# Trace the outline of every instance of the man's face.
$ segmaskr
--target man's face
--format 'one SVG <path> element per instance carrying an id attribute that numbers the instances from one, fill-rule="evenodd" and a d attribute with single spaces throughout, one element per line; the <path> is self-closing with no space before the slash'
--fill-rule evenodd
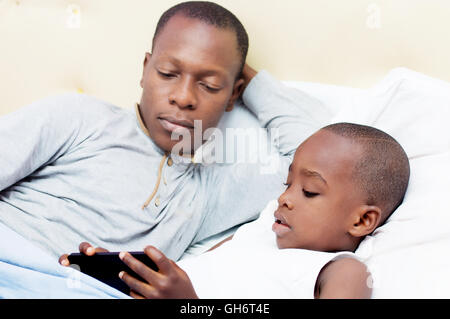
<path id="1" fill-rule="evenodd" d="M 155 40 L 152 54 L 146 54 L 143 76 L 141 83 L 143 90 L 140 106 L 141 115 L 152 139 L 163 151 L 169 151 L 180 141 L 171 139 L 172 132 L 185 133 L 189 131 L 191 137 L 192 153 L 194 150 L 194 120 L 200 120 L 202 125 L 202 131 L 216 126 L 225 111 L 231 111 L 234 103 L 241 93 L 243 80 L 235 81 L 241 65 L 235 34 L 231 31 L 220 29 L 197 20 L 178 15 L 170 19 Z"/>
<path id="2" fill-rule="evenodd" d="M 346 238 L 348 230 L 352 224 L 351 213 L 363 203 L 363 196 L 356 186 L 352 178 L 352 169 L 361 155 L 361 148 L 357 146 L 348 139 L 325 130 L 320 130 L 305 141 L 297 150 L 288 174 L 287 189 L 278 199 L 279 206 L 275 214 L 275 222 L 272 228 L 277 237 L 277 244 L 279 248 L 298 248 L 323 251 L 332 251 L 339 250 Z"/>

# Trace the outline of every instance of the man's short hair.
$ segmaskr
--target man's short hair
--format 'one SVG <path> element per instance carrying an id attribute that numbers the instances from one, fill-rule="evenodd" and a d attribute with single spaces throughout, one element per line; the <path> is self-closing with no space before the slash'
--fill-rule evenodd
<path id="1" fill-rule="evenodd" d="M 367 204 L 379 206 L 383 211 L 380 226 L 391 214 L 402 202 L 405 195 L 409 180 L 410 172 L 410 167 L 408 157 L 401 145 L 392 137 L 388 134 L 380 130 L 373 127 L 349 123 L 338 123 L 324 127 L 323 129 L 346 138 L 350 139 L 362 147 L 362 155 L 355 166 L 352 175 L 356 183 L 363 191 L 366 196 Z"/>
<path id="2" fill-rule="evenodd" d="M 188 18 L 197 19 L 205 23 L 216 27 L 220 29 L 226 29 L 234 32 L 236 36 L 238 53 L 240 54 L 241 64 L 239 72 L 237 76 L 240 76 L 245 63 L 249 45 L 248 35 L 244 27 L 237 17 L 232 13 L 230 11 L 215 3 L 206 1 L 188 1 L 176 5 L 167 10 L 160 18 L 157 24 L 153 39 L 153 47 L 155 44 L 155 40 L 169 20 L 176 15 L 181 15 Z"/>

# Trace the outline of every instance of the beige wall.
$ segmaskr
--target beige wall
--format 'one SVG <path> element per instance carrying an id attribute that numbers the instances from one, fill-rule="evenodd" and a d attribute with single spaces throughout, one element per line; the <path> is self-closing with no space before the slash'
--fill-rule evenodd
<path id="1" fill-rule="evenodd" d="M 265 68 L 282 80 L 309 81 L 359 87 L 369 87 L 382 77 L 387 71 L 395 67 L 403 66 L 450 82 L 450 43 L 448 35 L 450 28 L 450 1 L 445 0 L 217 0 L 235 13 L 245 25 L 250 35 L 249 63 L 258 69 Z M 0 0 L 0 115 L 43 97 L 60 92 L 76 91 L 88 93 L 127 108 L 140 98 L 139 80 L 145 51 L 150 49 L 151 39 L 157 20 L 163 11 L 180 1 L 140 0 Z"/>

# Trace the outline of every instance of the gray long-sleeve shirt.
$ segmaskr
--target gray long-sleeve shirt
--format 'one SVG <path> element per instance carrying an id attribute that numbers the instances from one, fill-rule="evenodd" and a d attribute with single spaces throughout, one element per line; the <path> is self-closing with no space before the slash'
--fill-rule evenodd
<path id="1" fill-rule="evenodd" d="M 285 88 L 265 72 L 260 72 L 252 81 L 246 90 L 243 98 L 246 105 L 256 114 L 265 128 L 278 128 L 280 152 L 287 159 L 281 162 L 278 171 L 271 174 L 262 174 L 259 165 L 250 163 L 204 165 L 200 164 L 165 161 L 162 173 L 162 180 L 155 197 L 143 211 L 142 206 L 152 191 L 158 178 L 158 169 L 164 153 L 152 142 L 142 124 L 138 110 L 121 108 L 82 94 L 66 94 L 39 101 L 0 118 L 0 222 L 11 228 L 57 257 L 64 253 L 77 251 L 79 243 L 83 241 L 115 251 L 130 250 L 142 250 L 147 244 L 155 245 L 171 258 L 177 260 L 189 245 L 239 224 L 255 219 L 268 201 L 277 197 L 282 192 L 290 157 L 298 145 L 321 125 L 323 107 L 320 102 L 297 90 Z"/>

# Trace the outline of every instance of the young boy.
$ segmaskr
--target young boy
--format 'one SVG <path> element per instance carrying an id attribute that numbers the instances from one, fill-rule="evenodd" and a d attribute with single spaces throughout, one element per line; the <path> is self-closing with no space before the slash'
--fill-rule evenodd
<path id="1" fill-rule="evenodd" d="M 278 198 L 278 205 L 272 201 L 256 221 L 240 227 L 235 234 L 218 248 L 197 257 L 182 260 L 177 264 L 166 257 L 153 246 L 146 247 L 144 251 L 158 266 L 159 272 L 152 271 L 127 253 L 120 253 L 120 258 L 147 282 L 142 282 L 123 272 L 119 276 L 132 289 L 131 296 L 138 298 L 301 298 L 371 298 L 370 274 L 363 263 L 358 260 L 353 253 L 363 238 L 385 222 L 392 212 L 401 204 L 408 185 L 410 171 L 408 158 L 402 147 L 389 135 L 375 128 L 347 123 L 339 123 L 324 127 L 310 137 L 298 147 L 289 170 L 285 192 Z"/>

